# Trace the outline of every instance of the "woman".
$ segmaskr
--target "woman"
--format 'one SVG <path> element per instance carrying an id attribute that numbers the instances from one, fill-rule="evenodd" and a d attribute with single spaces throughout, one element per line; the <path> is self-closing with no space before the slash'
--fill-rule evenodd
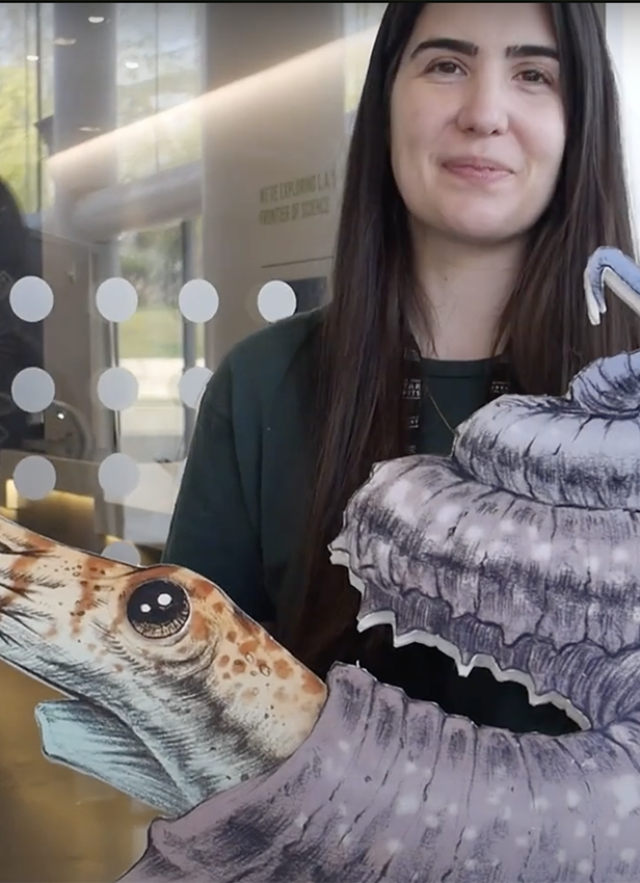
<path id="1" fill-rule="evenodd" d="M 605 321 L 595 329 L 588 324 L 581 277 L 589 254 L 600 244 L 614 245 L 633 255 L 614 79 L 595 4 L 392 3 L 387 7 L 374 47 L 353 132 L 336 250 L 331 303 L 326 308 L 279 323 L 241 342 L 219 368 L 205 392 L 164 559 L 187 566 L 216 581 L 255 619 L 274 620 L 277 635 L 301 661 L 323 676 L 335 660 L 359 661 L 380 679 L 478 720 L 518 730 L 571 728 L 554 709 L 529 709 L 523 688 L 508 684 L 499 694 L 489 673 L 475 670 L 460 686 L 451 663 L 434 651 L 415 646 L 395 651 L 385 628 L 358 636 L 355 625 L 360 596 L 350 588 L 343 568 L 330 566 L 326 547 L 338 532 L 345 503 L 376 462 L 413 451 L 449 454 L 455 427 L 492 397 L 509 389 L 560 395 L 578 368 L 598 356 L 640 346 L 640 328 L 613 298 Z"/>

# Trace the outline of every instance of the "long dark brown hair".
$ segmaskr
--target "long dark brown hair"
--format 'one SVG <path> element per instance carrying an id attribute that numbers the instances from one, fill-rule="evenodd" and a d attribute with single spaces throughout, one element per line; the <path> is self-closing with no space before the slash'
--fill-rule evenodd
<path id="1" fill-rule="evenodd" d="M 404 454 L 401 418 L 404 324 L 415 294 L 407 213 L 393 178 L 387 141 L 390 95 L 401 58 L 425 3 L 400 2 L 388 4 L 375 42 L 356 117 L 348 158 L 331 293 L 317 344 L 317 420 L 314 433 L 317 461 L 304 557 L 306 580 L 298 608 L 293 610 L 281 637 L 298 658 L 323 676 L 334 660 L 352 661 L 362 657 L 363 639 L 355 629 L 360 596 L 348 583 L 345 568 L 330 565 L 327 546 L 340 530 L 342 514 L 352 492 L 367 479 L 373 462 Z M 575 371 L 598 356 L 640 348 L 640 326 L 631 313 L 614 298 L 600 327 L 590 326 L 584 304 L 583 271 L 589 256 L 598 246 L 610 245 L 634 255 L 620 135 L 618 99 L 603 28 L 594 3 L 549 3 L 560 55 L 563 97 L 567 123 L 567 142 L 557 188 L 548 209 L 533 231 L 518 283 L 502 316 L 498 335 L 507 330 L 509 363 L 521 387 L 530 394 L 562 394 Z"/>

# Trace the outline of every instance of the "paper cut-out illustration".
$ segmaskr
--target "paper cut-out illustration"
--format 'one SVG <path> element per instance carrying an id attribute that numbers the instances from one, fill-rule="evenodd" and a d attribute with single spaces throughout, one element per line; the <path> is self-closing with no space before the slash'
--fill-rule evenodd
<path id="1" fill-rule="evenodd" d="M 45 752 L 140 798 L 174 818 L 153 822 L 147 851 L 122 883 L 198 881 L 217 883 L 359 883 L 429 881 L 488 883 L 571 881 L 624 883 L 640 876 L 640 351 L 598 360 L 576 375 L 565 397 L 505 396 L 490 403 L 459 428 L 452 457 L 414 456 L 377 465 L 346 508 L 343 529 L 329 550 L 336 566 L 345 566 L 361 595 L 360 627 L 391 622 L 397 644 L 421 640 L 454 657 L 462 676 L 477 665 L 527 686 L 532 703 L 555 702 L 579 725 L 579 731 L 558 737 L 479 726 L 377 681 L 361 668 L 336 664 L 324 686 L 206 580 L 179 568 L 122 566 L 45 541 L 4 520 L 0 526 L 0 657 L 67 693 L 71 699 L 38 707 Z M 617 250 L 600 249 L 591 259 L 584 278 L 587 309 L 594 325 L 605 310 L 603 283 L 640 314 L 640 270 Z"/>
<path id="2" fill-rule="evenodd" d="M 205 798 L 270 768 L 296 750 L 314 724 L 326 691 L 323 683 L 302 666 L 209 582 L 176 566 L 134 567 L 67 548 L 3 519 L 0 523 L 0 658 L 68 695 L 71 699 L 42 702 L 35 711 L 46 756 L 99 779 L 171 816 L 187 811 Z"/>

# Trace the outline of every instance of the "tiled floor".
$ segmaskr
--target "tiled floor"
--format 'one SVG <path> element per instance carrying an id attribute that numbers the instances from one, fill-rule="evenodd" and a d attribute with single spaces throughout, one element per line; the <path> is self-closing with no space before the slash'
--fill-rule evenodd
<path id="1" fill-rule="evenodd" d="M 33 711 L 37 702 L 57 696 L 54 692 L 0 662 L 0 883 L 112 883 L 138 859 L 145 847 L 148 823 L 155 816 L 153 811 L 127 798 L 105 785 L 46 760 L 42 753 Z"/>

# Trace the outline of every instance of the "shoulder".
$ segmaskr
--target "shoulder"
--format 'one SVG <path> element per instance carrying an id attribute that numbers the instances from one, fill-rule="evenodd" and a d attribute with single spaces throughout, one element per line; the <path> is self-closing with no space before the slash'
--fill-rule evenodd
<path id="1" fill-rule="evenodd" d="M 308 372 L 310 346 L 315 334 L 320 328 L 326 308 L 322 307 L 274 323 L 247 336 L 234 346 L 224 358 L 210 380 L 202 400 L 202 406 L 205 410 L 218 408 L 225 402 L 224 410 L 234 411 L 234 402 L 245 407 L 252 401 L 256 404 L 269 402 L 281 389 L 283 384 L 291 381 L 295 382 Z"/>
<path id="2" fill-rule="evenodd" d="M 320 327 L 326 308 L 321 307 L 277 322 L 249 335 L 237 344 L 227 356 L 227 363 L 232 373 L 258 372 L 279 373 L 285 371 L 301 350 L 305 350 L 315 333 Z"/>
<path id="3" fill-rule="evenodd" d="M 298 375 L 307 369 L 311 343 L 320 328 L 325 311 L 323 307 L 281 320 L 246 337 L 231 350 L 224 361 L 231 386 L 245 395 L 251 392 L 259 393 L 261 398 L 267 397 L 292 375 Z"/>

